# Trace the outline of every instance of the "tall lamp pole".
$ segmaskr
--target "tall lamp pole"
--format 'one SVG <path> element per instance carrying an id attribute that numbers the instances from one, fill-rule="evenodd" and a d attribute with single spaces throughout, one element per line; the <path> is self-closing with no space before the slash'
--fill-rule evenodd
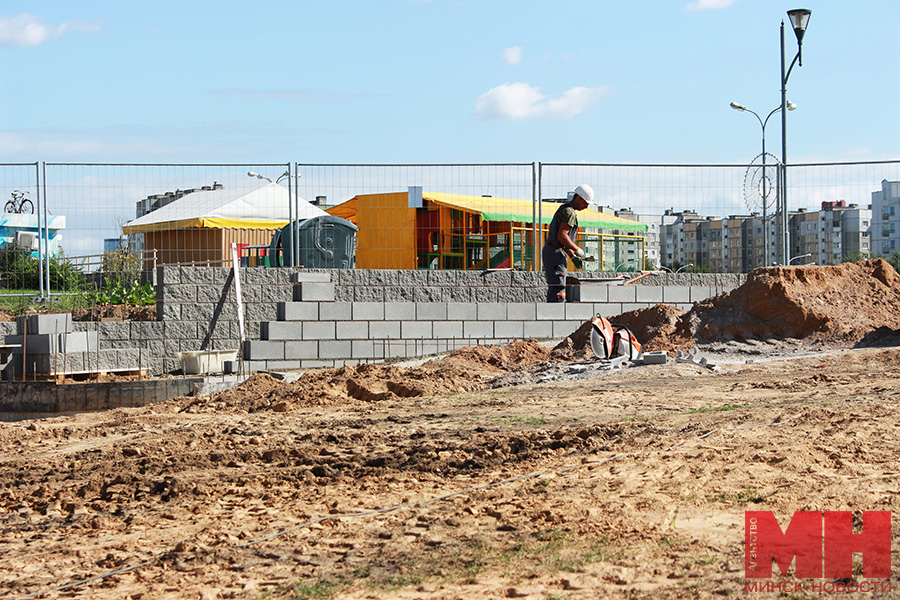
<path id="1" fill-rule="evenodd" d="M 788 209 L 786 175 L 787 170 L 786 145 L 786 114 L 787 110 L 786 87 L 792 69 L 797 61 L 802 67 L 802 42 L 811 13 L 809 9 L 794 9 L 787 12 L 796 36 L 798 44 L 798 51 L 787 70 L 785 70 L 785 56 L 784 21 L 781 22 L 780 35 L 781 63 L 781 106 L 782 128 L 782 154 L 780 183 L 781 189 L 781 217 L 780 221 L 782 242 L 781 249 L 781 264 L 788 264 L 790 255 L 789 246 Z"/>
<path id="2" fill-rule="evenodd" d="M 764 120 L 756 112 L 737 102 L 731 102 L 730 105 L 733 109 L 743 112 L 748 112 L 752 114 L 756 117 L 760 124 L 762 132 L 762 150 L 761 154 L 762 160 L 762 206 L 763 228 L 765 255 L 763 266 L 768 265 L 770 259 L 769 248 L 769 235 L 767 219 L 768 197 L 769 190 L 767 188 L 768 180 L 766 175 L 767 159 L 765 137 L 765 129 L 769 119 L 776 113 L 782 110 L 781 106 L 772 110 Z M 796 105 L 792 102 L 787 102 L 787 110 L 792 111 L 796 109 Z M 780 195 L 776 187 L 776 202 Z"/>

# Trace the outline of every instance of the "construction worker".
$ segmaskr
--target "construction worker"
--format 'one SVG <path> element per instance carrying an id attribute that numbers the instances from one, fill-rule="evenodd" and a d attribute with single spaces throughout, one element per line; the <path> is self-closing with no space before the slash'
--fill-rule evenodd
<path id="1" fill-rule="evenodd" d="M 566 302 L 566 291 L 567 261 L 569 257 L 584 258 L 586 252 L 575 243 L 578 227 L 578 221 L 576 211 L 584 210 L 593 201 L 594 195 L 593 189 L 588 184 L 581 184 L 575 190 L 573 196 L 570 200 L 562 204 L 556 212 L 549 226 L 547 240 L 542 249 L 542 261 L 545 275 L 548 286 L 547 302 Z"/>

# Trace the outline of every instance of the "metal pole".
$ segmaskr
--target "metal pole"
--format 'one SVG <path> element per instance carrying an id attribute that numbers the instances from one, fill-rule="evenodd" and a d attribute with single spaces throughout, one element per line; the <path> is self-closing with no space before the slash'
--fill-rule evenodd
<path id="1" fill-rule="evenodd" d="M 543 245 L 542 208 L 542 163 L 538 162 L 538 169 L 537 184 L 538 218 L 537 220 L 538 234 L 534 241 L 534 262 L 536 271 L 542 271 L 542 261 L 541 250 Z"/>
<path id="2" fill-rule="evenodd" d="M 537 226 L 538 204 L 539 198 L 537 184 L 537 172 L 536 163 L 532 162 L 532 194 L 533 198 L 532 225 L 532 261 L 533 269 L 537 265 L 538 225 Z M 525 256 L 523 256 L 523 267 L 525 266 L 524 263 Z M 524 242 L 523 244 L 523 251 L 524 249 Z"/>
<path id="3" fill-rule="evenodd" d="M 41 178 L 40 163 L 35 162 L 35 166 L 36 170 L 35 174 L 36 192 L 37 195 L 36 200 L 37 205 L 36 210 L 38 229 L 38 264 L 39 286 L 41 300 L 45 298 L 44 287 L 44 263 L 42 250 L 45 246 L 43 238 L 43 231 L 41 217 Z M 47 288 L 47 297 L 49 297 L 49 271 L 48 269 Z M 31 251 L 29 248 L 29 258 Z"/>
<path id="4" fill-rule="evenodd" d="M 289 231 L 293 231 L 293 224 L 294 220 L 293 215 L 295 214 L 294 199 L 296 197 L 296 193 L 292 193 L 292 188 L 291 183 L 294 178 L 290 175 L 291 171 L 291 163 L 288 163 L 287 168 L 287 172 L 289 173 L 288 198 Z M 291 255 L 291 266 L 296 265 L 293 258 L 294 254 L 294 249 L 292 243 Z M 293 235 L 292 237 L 292 241 L 293 243 Z"/>
<path id="5" fill-rule="evenodd" d="M 782 131 L 782 158 L 780 170 L 781 171 L 780 224 L 781 246 L 780 263 L 787 265 L 789 258 L 788 240 L 787 197 L 786 170 L 787 166 L 786 151 L 786 90 L 787 78 L 785 68 L 784 20 L 782 20 L 780 28 L 781 85 L 781 109 Z"/>

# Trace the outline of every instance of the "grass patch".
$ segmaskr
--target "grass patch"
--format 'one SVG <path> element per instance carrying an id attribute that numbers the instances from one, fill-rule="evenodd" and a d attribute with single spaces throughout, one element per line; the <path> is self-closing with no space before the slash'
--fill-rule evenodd
<path id="1" fill-rule="evenodd" d="M 288 585 L 280 586 L 274 590 L 268 590 L 259 596 L 260 600 L 276 599 L 299 600 L 326 599 L 332 598 L 337 592 L 337 587 L 332 583 L 326 580 L 320 580 L 313 583 L 298 581 Z"/>
<path id="2" fill-rule="evenodd" d="M 736 410 L 742 408 L 740 405 L 725 404 L 718 407 L 703 407 L 695 409 L 691 409 L 687 412 L 690 414 L 702 413 L 717 412 L 722 412 Z"/>
<path id="3" fill-rule="evenodd" d="M 750 487 L 745 487 L 742 491 L 730 494 L 722 493 L 714 495 L 706 496 L 706 500 L 711 502 L 743 504 L 752 503 L 759 503 L 763 501 L 764 497 L 760 495 L 758 491 Z"/>
<path id="4" fill-rule="evenodd" d="M 547 419 L 535 417 L 511 417 L 509 418 L 501 419 L 501 423 L 508 425 L 515 423 L 520 423 L 528 425 L 543 425 L 548 423 Z"/>

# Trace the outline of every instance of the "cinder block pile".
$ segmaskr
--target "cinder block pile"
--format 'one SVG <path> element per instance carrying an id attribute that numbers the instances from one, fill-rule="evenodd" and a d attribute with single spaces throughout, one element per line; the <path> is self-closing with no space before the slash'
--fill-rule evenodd
<path id="1" fill-rule="evenodd" d="M 71 314 L 67 313 L 18 316 L 16 320 L 16 334 L 4 336 L 4 345 L 13 346 L 11 359 L 4 369 L 2 375 L 7 380 L 35 377 L 42 378 L 46 377 L 119 371 L 139 371 L 140 358 L 138 349 L 101 349 L 98 331 L 74 331 Z"/>

